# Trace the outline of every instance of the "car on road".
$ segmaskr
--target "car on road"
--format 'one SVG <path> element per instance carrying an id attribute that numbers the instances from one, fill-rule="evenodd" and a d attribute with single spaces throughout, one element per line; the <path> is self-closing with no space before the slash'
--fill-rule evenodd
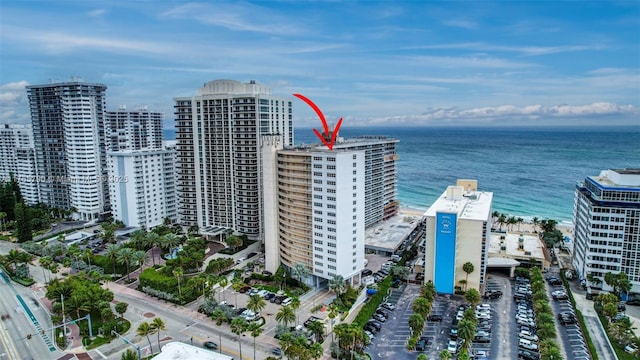
<path id="1" fill-rule="evenodd" d="M 262 275 L 267 276 L 273 276 L 273 273 L 269 271 L 265 270 L 261 272 Z"/>
<path id="2" fill-rule="evenodd" d="M 436 314 L 432 314 L 427 317 L 428 322 L 429 321 L 438 322 L 443 320 L 443 317 L 440 315 Z"/>
<path id="3" fill-rule="evenodd" d="M 633 305 L 635 306 L 640 305 L 640 299 L 631 299 L 633 300 L 629 300 L 625 303 L 628 305 Z"/>
<path id="4" fill-rule="evenodd" d="M 562 280 L 554 276 L 548 276 L 546 279 L 549 284 L 552 285 L 558 285 L 562 284 Z"/>
<path id="5" fill-rule="evenodd" d="M 218 345 L 215 343 L 211 341 L 205 341 L 203 345 L 204 347 L 210 350 L 216 350 L 218 349 Z"/>
<path id="6" fill-rule="evenodd" d="M 245 261 L 247 259 L 243 257 L 242 257 L 236 260 L 236 264 L 239 264 Z"/>
<path id="7" fill-rule="evenodd" d="M 395 310 L 395 305 L 391 303 L 384 303 L 380 306 L 384 308 L 392 311 Z"/>

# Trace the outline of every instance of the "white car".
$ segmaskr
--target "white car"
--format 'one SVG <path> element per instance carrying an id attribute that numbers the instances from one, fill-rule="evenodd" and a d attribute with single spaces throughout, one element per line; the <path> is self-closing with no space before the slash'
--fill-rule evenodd
<path id="1" fill-rule="evenodd" d="M 537 351 L 538 347 L 534 342 L 524 339 L 520 339 L 519 342 L 519 347 L 529 350 L 532 350 Z"/>
<path id="2" fill-rule="evenodd" d="M 448 351 L 453 354 L 455 354 L 457 351 L 457 342 L 453 340 L 448 341 L 447 350 Z"/>
<path id="3" fill-rule="evenodd" d="M 633 343 L 626 346 L 625 345 L 624 351 L 630 354 L 634 354 L 638 352 L 638 346 L 635 344 Z"/>
<path id="4" fill-rule="evenodd" d="M 534 334 L 529 331 L 525 330 L 521 330 L 519 334 L 519 337 L 534 341 L 538 341 L 538 336 Z"/>

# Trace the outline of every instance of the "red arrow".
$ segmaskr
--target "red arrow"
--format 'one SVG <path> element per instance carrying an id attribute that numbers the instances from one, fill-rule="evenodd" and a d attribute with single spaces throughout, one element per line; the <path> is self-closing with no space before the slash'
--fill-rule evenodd
<path id="1" fill-rule="evenodd" d="M 334 144 L 340 127 L 342 122 L 342 118 L 341 117 L 335 127 L 329 143 L 326 139 L 329 135 L 329 129 L 325 118 L 322 112 L 318 106 L 306 97 L 300 94 L 292 94 L 297 97 L 309 105 L 316 113 L 320 119 L 322 123 L 324 131 L 324 137 L 315 127 L 313 130 L 316 135 L 331 151 Z"/>

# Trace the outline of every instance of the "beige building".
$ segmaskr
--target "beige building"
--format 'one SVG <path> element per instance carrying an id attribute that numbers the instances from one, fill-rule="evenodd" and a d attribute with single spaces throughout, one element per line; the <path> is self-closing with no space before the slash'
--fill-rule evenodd
<path id="1" fill-rule="evenodd" d="M 460 281 L 467 281 L 466 288 L 475 288 L 482 292 L 486 273 L 486 265 L 490 240 L 491 216 L 493 193 L 477 191 L 477 180 L 458 180 L 456 186 L 449 186 L 446 190 L 425 213 L 426 223 L 424 274 L 425 282 L 433 281 L 438 292 L 452 294 L 457 286 L 466 287 Z M 473 263 L 474 271 L 467 275 L 462 266 L 468 262 Z"/>
<path id="2" fill-rule="evenodd" d="M 491 234 L 491 238 L 489 250 L 489 257 L 487 265 L 490 268 L 509 268 L 510 276 L 514 277 L 515 266 L 527 266 L 525 267 L 537 266 L 546 269 L 550 267 L 550 262 L 548 258 L 545 254 L 545 247 L 537 234 L 514 232 L 501 233 L 497 232 Z"/>

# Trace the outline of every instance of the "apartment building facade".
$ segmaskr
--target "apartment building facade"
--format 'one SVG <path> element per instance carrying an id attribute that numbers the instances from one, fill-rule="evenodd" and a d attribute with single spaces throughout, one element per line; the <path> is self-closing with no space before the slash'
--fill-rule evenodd
<path id="1" fill-rule="evenodd" d="M 80 220 L 95 220 L 107 215 L 110 209 L 108 188 L 106 159 L 105 108 L 106 85 L 84 82 L 73 78 L 72 81 L 42 85 L 27 86 L 36 158 L 36 171 L 38 175 L 39 201 L 51 207 L 76 210 L 74 216 Z"/>
<path id="2" fill-rule="evenodd" d="M 467 288 L 475 288 L 482 292 L 484 287 L 490 238 L 492 205 L 493 193 L 478 191 L 476 180 L 458 180 L 456 186 L 449 186 L 425 213 L 426 226 L 425 237 L 425 255 L 424 278 L 425 283 L 429 281 L 433 282 L 438 292 L 454 294 L 456 286 L 464 287 L 460 281 L 465 279 Z M 463 270 L 463 265 L 470 261 L 474 266 L 475 271 L 467 275 Z"/>
<path id="3" fill-rule="evenodd" d="M 159 112 L 149 111 L 145 106 L 134 110 L 128 111 L 125 106 L 120 106 L 118 110 L 114 111 L 107 111 L 105 116 L 106 122 L 105 127 L 107 135 L 108 147 L 108 151 L 132 150 L 151 149 L 162 149 L 163 139 L 162 129 L 163 125 L 163 114 Z"/>
<path id="4" fill-rule="evenodd" d="M 290 268 L 302 263 L 312 274 L 305 280 L 308 284 L 316 286 L 338 275 L 353 282 L 364 267 L 365 191 L 365 150 L 335 149 L 331 151 L 319 148 L 300 147 L 271 151 L 272 156 L 265 156 L 264 168 L 265 173 L 273 171 L 270 176 L 265 176 L 265 215 L 275 212 L 273 227 L 265 233 L 266 269 L 273 272 L 281 264 Z M 267 216 L 264 223 L 269 223 Z"/>
<path id="5" fill-rule="evenodd" d="M 640 294 L 640 169 L 611 169 L 601 171 L 600 176 L 589 176 L 576 185 L 574 207 L 574 231 L 573 264 L 580 279 L 586 279 L 589 274 L 600 279 L 602 289 L 611 291 L 611 287 L 604 282 L 604 275 L 608 272 L 617 273 L 622 272 L 626 273 L 632 285 L 631 293 Z"/>
<path id="6" fill-rule="evenodd" d="M 33 134 L 31 125 L 16 124 L 2 124 L 0 127 L 0 179 L 4 181 L 9 181 L 12 175 L 18 183 L 20 187 L 24 202 L 31 205 L 37 204 L 39 201 L 38 186 L 33 139 Z"/>
<path id="7" fill-rule="evenodd" d="M 176 146 L 177 192 L 179 201 L 178 220 L 182 225 L 196 225 L 200 228 L 215 226 L 229 228 L 247 235 L 251 240 L 262 240 L 264 231 L 262 220 L 262 157 L 260 149 L 260 140 L 263 135 L 281 134 L 284 146 L 293 144 L 292 100 L 272 95 L 269 88 L 254 81 L 247 83 L 231 80 L 216 80 L 204 84 L 196 96 L 174 98 L 174 113 L 176 121 Z"/>

